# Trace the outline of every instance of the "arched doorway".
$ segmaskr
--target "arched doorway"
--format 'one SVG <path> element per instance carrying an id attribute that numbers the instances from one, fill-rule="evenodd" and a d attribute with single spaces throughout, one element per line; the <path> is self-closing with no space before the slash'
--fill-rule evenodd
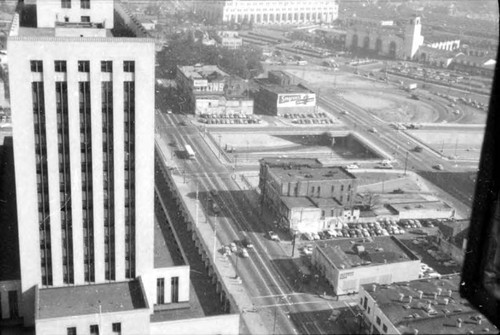
<path id="1" fill-rule="evenodd" d="M 396 58 L 396 42 L 392 41 L 391 41 L 389 45 L 389 57 L 394 58 Z"/>
<path id="2" fill-rule="evenodd" d="M 381 38 L 377 38 L 376 41 L 375 50 L 377 54 L 380 54 L 382 51 L 382 40 Z"/>
<path id="3" fill-rule="evenodd" d="M 365 36 L 363 42 L 363 49 L 368 50 L 369 50 L 370 46 L 370 40 L 369 36 Z"/>
<path id="4" fill-rule="evenodd" d="M 351 49 L 356 50 L 358 47 L 358 36 L 359 35 L 355 34 L 352 36 L 351 45 Z"/>

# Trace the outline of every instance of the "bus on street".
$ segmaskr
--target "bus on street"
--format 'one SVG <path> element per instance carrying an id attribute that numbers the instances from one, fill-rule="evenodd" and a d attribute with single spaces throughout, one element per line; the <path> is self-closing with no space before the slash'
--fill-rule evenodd
<path id="1" fill-rule="evenodd" d="M 186 158 L 191 159 L 195 158 L 195 153 L 192 148 L 189 144 L 186 144 L 185 147 L 185 152 Z"/>

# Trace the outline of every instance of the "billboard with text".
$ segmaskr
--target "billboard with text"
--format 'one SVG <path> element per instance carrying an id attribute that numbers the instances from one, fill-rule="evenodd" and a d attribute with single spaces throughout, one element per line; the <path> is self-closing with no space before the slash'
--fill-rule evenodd
<path id="1" fill-rule="evenodd" d="M 288 93 L 284 94 L 279 94 L 278 97 L 277 107 L 292 107 L 305 106 L 314 107 L 316 104 L 316 97 L 314 93 Z"/>

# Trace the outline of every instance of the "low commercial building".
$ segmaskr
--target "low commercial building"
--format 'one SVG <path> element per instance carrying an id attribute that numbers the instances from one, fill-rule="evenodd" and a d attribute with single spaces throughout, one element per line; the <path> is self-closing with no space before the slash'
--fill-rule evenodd
<path id="1" fill-rule="evenodd" d="M 459 264 L 463 264 L 464 257 L 466 249 L 469 231 L 470 220 L 450 220 L 452 221 L 440 222 L 438 224 L 438 230 L 436 243 L 442 251 L 448 255 Z"/>
<path id="2" fill-rule="evenodd" d="M 260 86 L 259 91 L 256 92 L 254 96 L 255 108 L 257 113 L 278 116 L 283 115 L 286 113 L 312 113 L 316 111 L 316 93 L 301 85 L 289 85 L 285 86 L 277 84 L 268 79 L 261 79 L 257 81 Z"/>
<path id="3" fill-rule="evenodd" d="M 395 215 L 398 215 L 399 219 L 426 219 L 430 218 L 435 219 L 441 219 L 452 218 L 455 214 L 455 210 L 451 207 L 445 203 L 441 201 L 427 201 L 423 202 L 400 203 L 394 204 L 387 204 L 387 208 L 392 211 L 393 211 Z"/>
<path id="4" fill-rule="evenodd" d="M 204 114 L 238 113 L 245 114 L 253 114 L 253 99 L 245 96 L 244 91 L 245 84 L 242 79 L 231 76 L 223 71 L 216 65 L 198 65 L 192 66 L 182 66 L 177 68 L 176 82 L 178 91 L 182 97 L 180 106 L 183 111 L 197 115 Z"/>
<path id="5" fill-rule="evenodd" d="M 357 215 L 352 211 L 352 207 L 357 188 L 357 181 L 355 177 L 342 167 L 322 167 L 318 160 L 299 159 L 295 160 L 286 160 L 281 163 L 271 160 L 262 160 L 261 165 L 259 185 L 261 192 L 262 205 L 268 208 L 276 215 L 281 226 L 289 230 L 293 233 L 306 232 L 312 232 L 332 228 L 337 228 L 346 219 Z"/>
<path id="6" fill-rule="evenodd" d="M 388 284 L 395 282 L 414 280 L 419 278 L 420 266 L 420 259 L 392 235 L 365 239 L 343 239 L 318 242 L 313 252 L 312 263 L 325 277 L 332 286 L 336 295 L 344 295 L 350 293 L 359 292 L 362 285 L 371 283 Z"/>
<path id="7" fill-rule="evenodd" d="M 459 292 L 460 278 L 459 274 L 455 274 L 433 279 L 425 279 L 393 284 L 365 284 L 360 287 L 359 296 L 359 305 L 371 334 L 498 334 L 498 329 L 461 297 Z"/>

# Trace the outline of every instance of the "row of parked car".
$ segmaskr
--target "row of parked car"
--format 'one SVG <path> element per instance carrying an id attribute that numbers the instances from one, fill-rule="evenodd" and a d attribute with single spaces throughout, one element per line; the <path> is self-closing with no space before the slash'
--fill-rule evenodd
<path id="1" fill-rule="evenodd" d="M 283 115 L 285 118 L 296 119 L 302 118 L 303 119 L 311 118 L 312 119 L 317 118 L 315 119 L 328 118 L 327 114 L 323 112 L 319 112 L 317 113 L 310 113 L 306 114 L 300 113 L 286 113 Z"/>
<path id="2" fill-rule="evenodd" d="M 417 232 L 424 232 L 419 228 L 431 228 L 435 226 L 439 220 L 435 219 L 423 219 L 419 220 L 415 219 L 405 219 L 399 220 L 385 219 L 387 220 L 367 223 L 345 223 L 342 229 L 332 229 L 315 233 L 316 232 L 306 232 L 302 234 L 302 239 L 310 241 L 315 240 L 320 240 L 344 237 L 345 238 L 351 238 L 368 237 L 381 236 L 400 235 L 406 233 L 406 229 L 417 229 Z"/>
<path id="3" fill-rule="evenodd" d="M 261 122 L 261 120 L 259 119 L 205 119 L 201 118 L 203 119 L 199 119 L 199 122 L 209 124 L 257 124 Z"/>
<path id="4" fill-rule="evenodd" d="M 294 119 L 293 118 L 292 123 L 301 124 L 332 124 L 336 123 L 332 120 L 330 119 Z"/>

